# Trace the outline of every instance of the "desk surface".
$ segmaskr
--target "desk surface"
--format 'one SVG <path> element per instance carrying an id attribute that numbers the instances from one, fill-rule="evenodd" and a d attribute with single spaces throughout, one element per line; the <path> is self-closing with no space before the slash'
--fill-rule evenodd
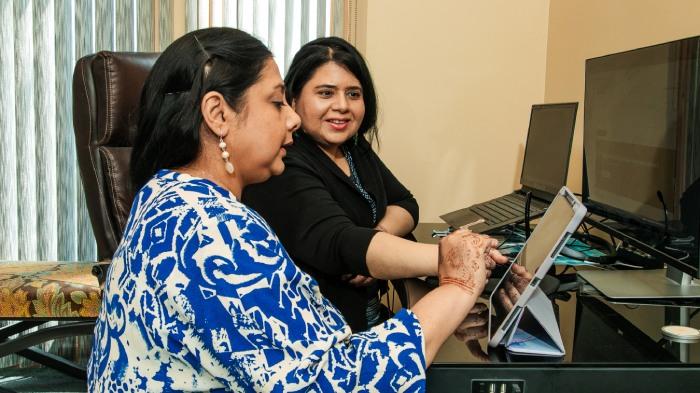
<path id="1" fill-rule="evenodd" d="M 700 365 L 700 344 L 684 344 L 670 343 L 662 338 L 661 327 L 669 324 L 678 324 L 682 313 L 689 315 L 700 308 L 641 305 L 619 304 L 610 303 L 601 297 L 592 294 L 570 293 L 570 300 L 555 299 L 555 307 L 566 352 L 564 358 L 554 358 L 521 356 L 515 358 L 498 349 L 488 348 L 486 337 L 475 343 L 464 344 L 453 336 L 443 346 L 436 357 L 435 364 L 473 364 L 496 363 L 573 364 L 623 363 L 630 364 L 666 363 L 671 364 L 684 362 Z M 690 326 L 700 329 L 700 316 L 694 316 L 690 321 Z"/>
<path id="2" fill-rule="evenodd" d="M 526 392 L 556 392 L 567 386 L 567 392 L 588 391 L 660 391 L 664 392 L 685 391 L 700 391 L 698 379 L 700 375 L 700 344 L 686 344 L 672 343 L 663 339 L 660 327 L 690 318 L 689 325 L 700 329 L 700 315 L 692 315 L 700 307 L 686 307 L 611 303 L 589 287 L 583 287 L 579 291 L 566 293 L 553 300 L 567 354 L 562 358 L 511 356 L 500 349 L 487 348 L 487 338 L 467 343 L 460 341 L 453 336 L 443 345 L 428 373 L 428 386 L 430 391 L 450 391 L 456 384 L 471 386 L 471 391 L 479 391 L 479 380 L 496 380 L 521 379 L 525 382 Z M 414 233 L 419 241 L 436 242 L 431 236 L 432 228 L 444 229 L 444 224 L 420 224 Z"/>

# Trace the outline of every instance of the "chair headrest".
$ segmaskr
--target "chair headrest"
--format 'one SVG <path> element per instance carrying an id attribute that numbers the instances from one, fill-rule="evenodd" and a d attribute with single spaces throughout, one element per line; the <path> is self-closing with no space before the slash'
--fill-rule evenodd
<path id="1" fill-rule="evenodd" d="M 77 64 L 74 77 L 74 97 L 87 99 L 83 102 L 74 102 L 74 121 L 87 120 L 90 131 L 91 143 L 100 146 L 125 147 L 130 145 L 130 131 L 135 125 L 135 110 L 139 102 L 142 88 L 146 78 L 159 54 L 155 53 L 113 52 L 102 51 L 96 54 L 82 58 Z"/>

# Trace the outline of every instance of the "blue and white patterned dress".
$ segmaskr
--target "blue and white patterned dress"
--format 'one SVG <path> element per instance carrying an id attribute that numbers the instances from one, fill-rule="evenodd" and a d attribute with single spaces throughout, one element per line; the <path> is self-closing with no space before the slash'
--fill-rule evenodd
<path id="1" fill-rule="evenodd" d="M 315 280 L 295 266 L 273 232 L 258 214 L 236 200 L 230 192 L 209 181 L 163 169 L 137 194 L 123 239 L 115 255 L 107 278 L 88 371 L 89 390 L 101 392 L 134 391 L 374 391 L 423 391 L 425 387 L 425 363 L 422 331 L 415 315 L 404 309 L 390 320 L 363 333 L 353 334 L 341 315 L 321 294 Z"/>

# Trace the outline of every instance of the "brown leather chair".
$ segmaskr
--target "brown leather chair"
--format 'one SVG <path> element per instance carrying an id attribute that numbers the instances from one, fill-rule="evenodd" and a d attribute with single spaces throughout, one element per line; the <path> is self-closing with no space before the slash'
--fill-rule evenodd
<path id="1" fill-rule="evenodd" d="M 3 263 L 0 267 L 0 320 L 18 321 L 12 325 L 0 328 L 0 357 L 12 354 L 16 354 L 75 377 L 86 379 L 86 368 L 66 359 L 41 350 L 36 345 L 59 338 L 92 335 L 101 302 L 101 278 L 121 238 L 133 198 L 128 186 L 128 173 L 130 150 L 130 131 L 143 84 L 158 55 L 154 53 L 125 53 L 101 52 L 80 59 L 76 66 L 73 79 L 73 115 L 77 155 L 89 213 L 98 248 L 99 263 L 91 262 L 31 262 Z M 46 326 L 47 322 L 62 322 L 58 325 Z M 19 337 L 9 338 L 19 333 Z"/>
<path id="2" fill-rule="evenodd" d="M 130 134 L 135 124 L 135 110 L 138 104 L 143 84 L 158 55 L 154 53 L 100 52 L 78 60 L 73 79 L 73 119 L 78 160 L 89 214 L 97 244 L 99 261 L 107 261 L 111 259 L 121 239 L 131 205 L 133 196 L 128 186 L 129 162 L 131 149 Z"/>

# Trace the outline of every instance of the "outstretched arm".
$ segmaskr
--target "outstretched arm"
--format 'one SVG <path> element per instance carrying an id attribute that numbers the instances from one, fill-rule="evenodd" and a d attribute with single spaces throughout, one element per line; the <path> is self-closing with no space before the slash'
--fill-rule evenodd
<path id="1" fill-rule="evenodd" d="M 423 297 L 412 309 L 418 317 L 421 322 L 425 339 L 425 348 L 426 364 L 430 365 L 439 349 L 445 341 L 459 326 L 474 306 L 485 285 L 491 269 L 498 263 L 504 263 L 508 260 L 494 249 L 499 245 L 496 240 L 486 236 L 460 230 L 441 240 L 440 245 L 438 274 L 440 286 Z"/>

